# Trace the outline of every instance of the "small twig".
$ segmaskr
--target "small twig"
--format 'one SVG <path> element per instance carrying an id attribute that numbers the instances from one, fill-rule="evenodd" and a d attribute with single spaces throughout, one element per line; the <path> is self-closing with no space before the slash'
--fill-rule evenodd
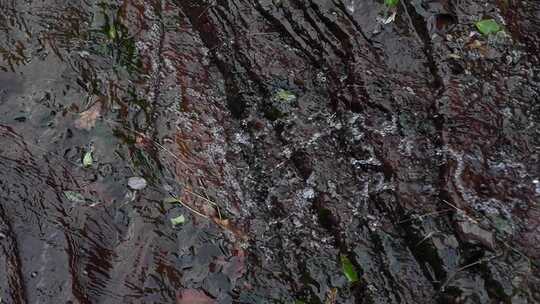
<path id="1" fill-rule="evenodd" d="M 287 161 L 287 160 L 280 162 L 277 166 L 276 164 L 276 169 L 278 169 L 282 167 Z"/>
<path id="2" fill-rule="evenodd" d="M 205 189 L 203 189 L 204 194 L 205 196 L 204 200 L 214 206 L 217 210 L 219 219 L 221 220 L 223 219 L 221 214 L 220 207 L 215 203 L 209 199 L 209 196 Z"/>
<path id="3" fill-rule="evenodd" d="M 490 261 L 496 258 L 501 256 L 503 254 L 498 254 L 500 255 L 495 255 L 490 257 L 479 259 L 479 260 L 461 267 L 459 268 L 450 275 L 441 286 L 439 290 L 444 291 L 446 287 L 457 274 L 462 271 L 479 264 Z"/>
<path id="4" fill-rule="evenodd" d="M 179 203 L 186 208 L 196 214 L 200 216 L 205 218 L 209 218 L 209 217 L 196 210 L 185 203 L 178 198 L 174 197 L 175 201 Z"/>
<path id="5" fill-rule="evenodd" d="M 212 201 L 207 198 L 206 198 L 200 194 L 199 194 L 187 189 L 182 189 L 182 190 L 203 200 L 209 203 L 214 206 L 219 207 L 218 204 Z"/>
<path id="6" fill-rule="evenodd" d="M 465 211 L 461 209 L 452 204 L 445 200 L 442 200 L 443 202 L 450 206 L 459 211 L 463 212 Z"/>
<path id="7" fill-rule="evenodd" d="M 198 17 L 199 20 L 211 7 L 212 7 L 216 5 L 215 3 L 212 3 L 208 5 L 201 13 Z"/>
<path id="8" fill-rule="evenodd" d="M 246 36 L 250 36 L 263 35 L 275 35 L 280 33 L 277 32 L 259 32 L 255 33 L 247 33 Z"/>
<path id="9" fill-rule="evenodd" d="M 103 120 L 112 124 L 115 124 L 129 131 L 133 132 L 138 135 L 148 139 L 159 148 L 166 152 L 181 164 L 187 169 L 190 171 L 193 171 L 189 165 L 183 161 L 171 151 L 166 148 L 155 140 L 149 136 L 145 134 L 134 129 L 124 125 L 118 122 L 103 118 Z"/>
<path id="10" fill-rule="evenodd" d="M 441 232 L 439 231 L 433 231 L 429 233 L 423 238 L 423 239 L 418 242 L 415 246 L 416 247 L 423 243 L 425 241 L 432 237 L 437 233 Z"/>
<path id="11" fill-rule="evenodd" d="M 497 239 L 506 247 L 512 251 L 516 253 L 522 257 L 526 259 L 529 266 L 530 267 L 533 265 L 535 265 L 531 259 L 525 254 L 519 250 L 514 247 L 511 246 L 505 241 L 500 238 Z"/>
<path id="12" fill-rule="evenodd" d="M 426 217 L 434 215 L 436 215 L 452 211 L 451 209 L 445 209 L 447 210 L 436 211 L 420 215 L 420 216 L 397 222 L 397 224 L 401 224 L 409 222 L 415 220 L 417 217 L 419 220 L 423 220 Z"/>

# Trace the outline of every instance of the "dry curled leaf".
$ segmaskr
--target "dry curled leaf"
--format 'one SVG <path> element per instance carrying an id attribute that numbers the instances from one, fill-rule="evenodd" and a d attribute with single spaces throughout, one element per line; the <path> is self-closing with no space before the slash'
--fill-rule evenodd
<path id="1" fill-rule="evenodd" d="M 335 304 L 337 300 L 337 288 L 331 288 L 329 292 L 328 293 L 326 300 L 325 299 L 325 304 Z"/>
<path id="2" fill-rule="evenodd" d="M 87 110 L 81 113 L 80 114 L 79 118 L 75 121 L 75 127 L 79 129 L 89 130 L 95 126 L 96 122 L 96 120 L 100 117 L 102 108 L 101 102 L 97 102 Z"/>

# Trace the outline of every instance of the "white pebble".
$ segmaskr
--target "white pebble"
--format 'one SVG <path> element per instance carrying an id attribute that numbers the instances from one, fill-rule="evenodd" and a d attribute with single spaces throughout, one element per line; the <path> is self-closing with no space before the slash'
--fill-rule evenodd
<path id="1" fill-rule="evenodd" d="M 147 185 L 147 181 L 144 178 L 140 177 L 130 177 L 128 180 L 128 185 L 131 189 L 136 190 L 140 190 L 144 189 Z"/>

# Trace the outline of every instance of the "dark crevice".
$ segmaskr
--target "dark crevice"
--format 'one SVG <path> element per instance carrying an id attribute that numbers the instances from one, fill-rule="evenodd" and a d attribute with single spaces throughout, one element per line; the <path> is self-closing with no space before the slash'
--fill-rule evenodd
<path id="1" fill-rule="evenodd" d="M 15 304 L 24 304 L 28 303 L 27 296 L 26 287 L 24 284 L 24 278 L 22 272 L 22 263 L 20 258 L 19 249 L 13 230 L 8 220 L 4 209 L 4 205 L 0 204 L 0 231 L 3 235 L 3 239 L 0 239 L 0 243 L 2 243 L 3 256 L 8 258 L 3 262 L 6 263 L 7 269 L 4 269 L 5 273 L 1 276 L 7 280 L 10 289 L 11 297 Z M 6 301 L 9 299 L 2 299 Z"/>
<path id="2" fill-rule="evenodd" d="M 410 1 L 402 1 L 404 9 L 410 19 L 419 38 L 423 43 L 424 53 L 428 61 L 428 67 L 433 77 L 432 87 L 436 90 L 444 89 L 444 83 L 440 75 L 437 62 L 434 56 L 434 52 L 426 22 L 422 16 L 418 14 L 416 10 Z"/>

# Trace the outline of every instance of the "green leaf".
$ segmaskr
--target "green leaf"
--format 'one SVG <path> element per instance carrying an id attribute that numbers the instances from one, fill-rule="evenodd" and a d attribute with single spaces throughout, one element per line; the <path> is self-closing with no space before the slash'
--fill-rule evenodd
<path id="1" fill-rule="evenodd" d="M 92 152 L 93 151 L 89 151 L 84 154 L 82 162 L 84 167 L 88 167 L 92 166 L 93 161 Z"/>
<path id="2" fill-rule="evenodd" d="M 297 300 L 293 303 L 296 304 L 307 304 L 305 302 L 300 300 Z"/>
<path id="3" fill-rule="evenodd" d="M 291 102 L 295 100 L 296 98 L 296 94 L 295 96 L 292 92 L 282 89 L 281 89 L 276 93 L 275 98 L 275 99 L 286 102 Z"/>
<path id="4" fill-rule="evenodd" d="M 86 200 L 83 195 L 77 192 L 73 191 L 64 191 L 64 196 L 69 200 L 76 203 L 85 203 L 86 201 Z"/>
<path id="5" fill-rule="evenodd" d="M 340 258 L 342 266 L 343 273 L 344 273 L 350 283 L 353 283 L 358 281 L 358 275 L 354 266 L 347 256 L 341 254 Z"/>
<path id="6" fill-rule="evenodd" d="M 489 35 L 493 33 L 496 33 L 502 30 L 501 26 L 494 20 L 492 19 L 485 19 L 480 21 L 479 21 L 475 24 L 477 28 L 481 33 L 485 35 Z"/>
<path id="7" fill-rule="evenodd" d="M 387 7 L 395 7 L 399 4 L 399 0 L 385 0 L 384 2 Z"/>
<path id="8" fill-rule="evenodd" d="M 181 215 L 179 216 L 171 219 L 171 222 L 174 227 L 175 226 L 179 225 L 184 224 L 186 220 L 184 216 L 185 215 Z"/>

